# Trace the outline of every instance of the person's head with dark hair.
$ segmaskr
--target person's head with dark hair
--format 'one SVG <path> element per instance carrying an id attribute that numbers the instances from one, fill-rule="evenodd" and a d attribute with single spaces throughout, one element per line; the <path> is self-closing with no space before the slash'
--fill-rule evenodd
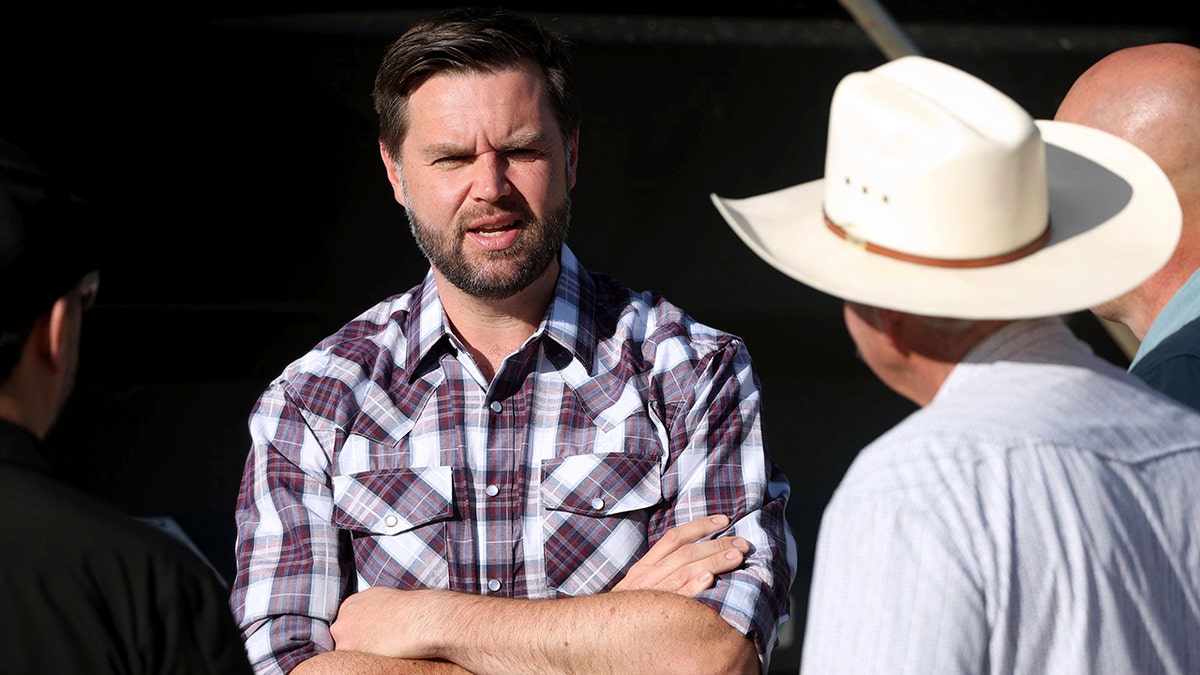
<path id="1" fill-rule="evenodd" d="M 0 296 L 0 416 L 26 427 L 39 436 L 44 435 L 74 385 L 82 309 L 90 304 L 97 288 L 99 257 L 92 239 L 94 228 L 88 205 L 33 161 L 30 155 L 12 142 L 0 138 Z"/>
<path id="2" fill-rule="evenodd" d="M 417 23 L 391 44 L 377 72 L 373 94 L 374 105 L 380 122 L 380 139 L 393 157 L 397 159 L 408 128 L 408 96 L 432 76 L 446 73 L 493 72 L 514 66 L 527 60 L 537 63 L 543 72 L 551 106 L 565 141 L 573 137 L 580 124 L 580 114 L 570 71 L 570 45 L 564 37 L 543 27 L 535 20 L 500 9 L 463 8 L 447 11 Z"/>
<path id="3" fill-rule="evenodd" d="M 568 234 L 578 155 L 580 117 L 568 73 L 569 53 L 567 39 L 542 27 L 536 20 L 506 10 L 465 9 L 446 11 L 414 25 L 391 45 L 377 71 L 374 98 L 380 121 L 380 155 L 397 202 L 403 206 L 417 244 L 446 291 L 485 301 L 538 297 L 533 307 L 549 298 L 559 271 L 557 259 Z"/>
<path id="4" fill-rule="evenodd" d="M 94 299 L 104 258 L 94 207 L 75 196 L 65 183 L 17 146 L 0 138 L 0 372 L 0 549 L 8 552 L 0 579 L 0 603 L 13 629 L 0 632 L 5 672 L 42 673 L 107 672 L 118 662 L 129 673 L 197 672 L 251 675 L 251 667 L 229 611 L 227 589 L 201 555 L 181 541 L 55 476 L 47 435 L 74 387 L 84 312 Z M 101 454 L 108 449 L 90 443 L 84 451 Z M 63 536 L 57 529 L 69 522 L 71 532 Z"/>

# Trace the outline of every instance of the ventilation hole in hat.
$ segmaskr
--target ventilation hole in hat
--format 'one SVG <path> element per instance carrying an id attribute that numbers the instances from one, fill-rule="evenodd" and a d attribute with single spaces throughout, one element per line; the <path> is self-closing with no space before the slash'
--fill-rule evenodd
<path id="1" fill-rule="evenodd" d="M 865 185 L 861 188 L 863 196 L 868 194 L 868 187 Z"/>
<path id="2" fill-rule="evenodd" d="M 883 195 L 881 199 L 884 204 L 890 203 L 889 202 L 889 196 L 885 194 L 886 195 Z"/>
<path id="3" fill-rule="evenodd" d="M 849 186 L 851 184 L 851 180 L 848 176 L 844 178 L 844 181 L 845 185 Z"/>

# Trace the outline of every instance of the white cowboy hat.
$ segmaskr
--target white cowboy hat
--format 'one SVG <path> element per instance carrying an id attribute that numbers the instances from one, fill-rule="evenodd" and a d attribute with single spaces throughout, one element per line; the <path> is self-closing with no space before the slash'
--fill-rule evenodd
<path id="1" fill-rule="evenodd" d="M 870 71 L 849 74 L 832 95 L 824 178 L 742 200 L 710 195 L 718 210 L 746 244 L 776 269 L 811 287 L 846 300 L 920 315 L 974 319 L 1012 319 L 1063 314 L 1093 307 L 1135 288 L 1168 261 L 1181 234 L 1182 214 L 1176 194 L 1162 170 L 1144 152 L 1118 137 L 1080 125 L 1034 119 L 1013 100 L 972 75 L 923 56 L 905 56 Z"/>

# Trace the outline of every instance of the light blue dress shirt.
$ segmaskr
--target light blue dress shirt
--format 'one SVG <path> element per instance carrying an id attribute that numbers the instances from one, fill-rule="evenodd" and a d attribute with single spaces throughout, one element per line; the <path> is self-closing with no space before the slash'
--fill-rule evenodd
<path id="1" fill-rule="evenodd" d="M 1200 411 L 1200 271 L 1198 269 L 1176 293 L 1155 319 L 1133 358 L 1129 370 L 1155 388 Z"/>

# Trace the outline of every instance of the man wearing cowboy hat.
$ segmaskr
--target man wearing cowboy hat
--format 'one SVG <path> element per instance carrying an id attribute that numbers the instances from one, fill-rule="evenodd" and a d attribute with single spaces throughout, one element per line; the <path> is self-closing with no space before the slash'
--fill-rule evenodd
<path id="1" fill-rule="evenodd" d="M 802 673 L 1200 673 L 1200 498 L 1200 417 L 1095 354 L 1067 328 L 1060 315 L 1096 306 L 1137 286 L 1167 260 L 1180 235 L 1180 207 L 1168 179 L 1150 158 L 1126 141 L 1085 126 L 1032 119 L 1017 103 L 971 75 L 925 57 L 909 56 L 843 79 L 832 99 L 824 179 L 747 199 L 712 199 L 734 230 L 761 258 L 797 280 L 845 301 L 845 323 L 864 360 L 881 381 L 922 408 L 860 452 L 825 510 L 818 539 L 801 663 Z"/>

